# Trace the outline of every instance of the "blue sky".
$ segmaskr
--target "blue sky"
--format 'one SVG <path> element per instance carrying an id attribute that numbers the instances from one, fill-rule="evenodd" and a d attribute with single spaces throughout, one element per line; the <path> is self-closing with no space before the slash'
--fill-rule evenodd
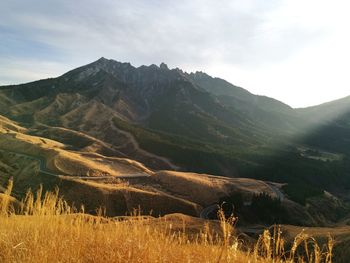
<path id="1" fill-rule="evenodd" d="M 44 78 L 58 76 L 71 69 L 92 62 L 102 56 L 125 62 L 130 62 L 135 65 L 167 63 L 169 67 L 180 67 L 187 71 L 202 70 L 214 76 L 221 77 L 254 93 L 274 97 L 295 107 L 312 105 L 350 95 L 350 82 L 347 71 L 350 61 L 348 24 L 350 24 L 348 13 L 350 5 L 344 0 L 325 1 L 321 0 L 235 0 L 225 1 L 195 0 L 189 1 L 131 0 L 127 1 L 109 0 L 24 0 L 0 0 L 1 17 L 0 22 L 0 85 L 26 82 Z"/>

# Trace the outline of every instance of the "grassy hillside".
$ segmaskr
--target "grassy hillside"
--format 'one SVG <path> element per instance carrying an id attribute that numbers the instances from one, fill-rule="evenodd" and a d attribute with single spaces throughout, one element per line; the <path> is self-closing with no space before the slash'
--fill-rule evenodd
<path id="1" fill-rule="evenodd" d="M 298 141 L 289 144 L 280 142 L 268 145 L 240 146 L 225 145 L 199 141 L 176 135 L 143 128 L 128 123 L 117 118 L 113 118 L 113 122 L 118 128 L 132 133 L 143 149 L 169 158 L 186 170 L 201 173 L 207 173 L 219 175 L 222 174 L 234 177 L 247 177 L 265 180 L 269 180 L 288 184 L 284 189 L 292 200 L 305 204 L 307 198 L 322 195 L 323 190 L 334 184 L 341 185 L 345 188 L 350 187 L 349 179 L 350 165 L 348 158 L 335 158 L 331 159 L 313 158 L 311 151 L 305 152 L 297 148 Z"/>
<path id="2" fill-rule="evenodd" d="M 109 216 L 122 215 L 131 211 L 135 208 L 140 208 L 144 214 L 162 215 L 177 212 L 197 216 L 203 208 L 218 202 L 220 198 L 236 193 L 242 193 L 249 202 L 253 195 L 264 192 L 273 197 L 277 197 L 275 192 L 271 186 L 262 181 L 251 179 L 222 177 L 204 174 L 168 171 L 152 171 L 140 163 L 130 159 L 104 156 L 95 152 L 108 147 L 105 143 L 83 133 L 56 127 L 49 127 L 42 125 L 38 131 L 29 130 L 3 117 L 0 121 L 0 183 L 3 184 L 13 177 L 14 185 L 13 193 L 16 198 L 21 199 L 28 188 L 36 189 L 41 183 L 46 190 L 51 190 L 58 186 L 61 190 L 60 194 L 71 204 L 79 205 L 84 203 L 88 212 L 94 214 L 98 206 L 105 206 L 108 210 Z M 160 140 L 165 139 L 165 143 L 174 143 L 174 149 L 182 150 L 179 148 L 182 137 L 178 137 L 178 143 L 173 136 L 162 133 L 155 133 L 150 130 L 142 129 L 120 122 L 114 123 L 130 133 L 137 129 L 135 133 L 141 132 L 141 139 L 157 140 L 159 135 Z M 199 150 L 199 142 L 187 140 L 186 146 Z M 288 222 L 302 222 L 309 224 L 310 219 L 300 216 Z M 137 176 L 129 178 L 129 174 Z M 191 161 L 190 156 L 184 155 Z M 161 144 L 159 149 L 164 149 Z M 42 135 L 40 137 L 32 134 Z"/>
<path id="3" fill-rule="evenodd" d="M 198 224 L 195 219 L 178 215 L 158 219 L 149 217 L 147 218 L 135 215 L 121 220 L 117 218 L 108 218 L 101 215 L 93 217 L 82 213 L 78 213 L 63 200 L 58 198 L 57 193 L 47 193 L 43 196 L 40 190 L 36 195 L 29 193 L 19 211 L 15 214 L 10 201 L 10 187 L 0 201 L 0 262 L 131 262 L 281 262 L 332 262 L 333 240 L 329 239 L 325 247 L 318 245 L 316 241 L 304 232 L 297 235 L 293 244 L 287 247 L 280 231 L 271 232 L 265 231 L 254 246 L 240 238 L 234 228 L 234 218 L 226 218 L 222 215 L 220 223 L 215 224 L 203 223 L 202 227 L 197 228 Z"/>
<path id="4" fill-rule="evenodd" d="M 12 156 L 18 163 L 10 163 L 4 156 L 0 161 L 0 170 L 6 180 L 13 175 L 20 184 L 29 186 L 48 181 L 38 171 L 38 164 L 45 159 L 49 171 L 66 176 L 118 176 L 122 174 L 144 172 L 149 175 L 155 175 L 154 171 L 171 170 L 196 173 L 197 177 L 206 174 L 231 177 L 242 177 L 281 183 L 286 198 L 296 202 L 317 217 L 318 222 L 329 223 L 339 220 L 346 215 L 348 198 L 345 193 L 350 189 L 349 115 L 345 114 L 349 99 L 306 110 L 296 110 L 276 100 L 252 94 L 223 80 L 211 77 L 203 73 L 187 74 L 177 69 L 171 70 L 153 65 L 136 68 L 129 64 L 101 58 L 97 61 L 69 72 L 57 78 L 43 80 L 25 84 L 0 87 L 0 113 L 10 118 L 1 117 L 0 148 L 40 158 L 35 162 Z M 191 196 L 186 196 L 182 193 L 174 193 L 170 187 L 155 184 L 155 176 L 147 181 L 122 183 L 98 181 L 90 182 L 74 182 L 54 178 L 64 185 L 77 189 L 76 185 L 89 190 L 94 189 L 90 198 L 97 198 L 99 203 L 109 203 L 121 196 L 130 203 L 122 201 L 126 206 L 144 201 L 150 210 L 150 200 L 155 197 L 162 205 L 160 210 L 164 210 L 166 199 L 194 215 L 200 202 Z M 325 207 L 331 207 L 336 216 L 327 216 L 319 203 L 326 203 Z M 326 197 L 326 192 L 340 199 L 339 204 Z M 180 176 L 172 176 L 175 181 L 179 184 Z M 75 194 L 69 191 L 70 196 L 81 200 Z M 314 207 L 323 211 L 319 215 Z M 324 111 L 326 118 L 321 118 Z"/>

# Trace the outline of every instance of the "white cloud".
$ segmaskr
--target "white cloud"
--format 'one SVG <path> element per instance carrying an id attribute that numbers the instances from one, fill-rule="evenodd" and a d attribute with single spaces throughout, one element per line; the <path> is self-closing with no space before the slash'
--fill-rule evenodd
<path id="1" fill-rule="evenodd" d="M 79 0 L 73 2 L 65 0 L 38 1 L 5 0 L 0 2 L 0 8 L 3 12 L 0 22 L 0 37 L 17 40 L 0 43 L 0 84 L 27 81 L 50 76 L 57 76 L 72 68 L 92 61 L 102 56 L 122 61 L 128 61 L 136 65 L 166 62 L 172 67 L 181 67 L 187 70 L 204 70 L 216 76 L 222 77 L 255 93 L 271 96 L 295 106 L 304 106 L 322 102 L 350 94 L 349 83 L 346 70 L 350 56 L 348 50 L 349 42 L 347 26 L 350 22 L 348 16 L 349 4 L 342 0 L 329 1 L 321 0 L 273 0 L 269 1 L 249 0 L 216 1 L 212 0 L 172 1 L 149 0 L 145 1 Z M 40 52 L 42 46 L 46 48 L 45 52 Z M 30 54 L 23 55 L 28 48 Z"/>
<path id="2" fill-rule="evenodd" d="M 348 70 L 350 62 L 350 37 L 347 27 L 350 22 L 347 12 L 350 6 L 346 1 L 301 1 L 295 0 L 283 2 L 284 4 L 266 14 L 264 22 L 260 24 L 258 32 L 253 39 L 257 44 L 256 53 L 257 59 L 256 63 L 241 64 L 234 64 L 229 61 L 215 62 L 203 69 L 212 74 L 226 79 L 249 90 L 254 93 L 262 95 L 268 95 L 283 101 L 295 107 L 301 107 L 318 104 L 350 95 L 350 81 L 348 77 Z M 264 59 L 265 55 L 269 55 L 271 59 Z"/>

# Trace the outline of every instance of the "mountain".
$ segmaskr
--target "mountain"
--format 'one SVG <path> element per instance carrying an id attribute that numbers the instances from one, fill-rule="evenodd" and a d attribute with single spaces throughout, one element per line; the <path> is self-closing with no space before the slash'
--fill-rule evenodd
<path id="1" fill-rule="evenodd" d="M 181 213 L 194 216 L 199 216 L 205 207 L 217 207 L 212 204 L 233 194 L 237 194 L 248 204 L 255 195 L 265 193 L 272 197 L 277 198 L 281 193 L 278 184 L 268 183 L 258 180 L 243 178 L 229 178 L 203 174 L 169 171 L 155 171 L 134 160 L 124 158 L 110 157 L 96 153 L 96 148 L 106 147 L 101 141 L 81 133 L 75 133 L 71 130 L 59 128 L 60 134 L 73 140 L 83 142 L 80 149 L 73 149 L 69 144 L 63 143 L 45 137 L 31 135 L 30 130 L 7 118 L 0 116 L 0 193 L 4 192 L 9 180 L 13 182 L 13 188 L 12 195 L 18 199 L 12 200 L 20 207 L 20 200 L 25 197 L 28 189 L 34 190 L 43 187 L 44 191 L 53 190 L 58 186 L 60 195 L 69 203 L 78 208 L 83 204 L 86 212 L 94 214 L 103 206 L 106 210 L 106 216 L 122 216 L 133 213 L 136 208 L 146 215 L 161 215 L 175 213 Z M 285 205 L 299 211 L 299 216 L 289 215 L 289 222 L 312 225 L 323 223 L 325 220 L 315 221 L 304 208 L 285 198 Z M 259 217 L 250 215 L 246 220 L 251 220 Z M 251 210 L 250 206 L 246 207 L 247 213 Z"/>
<path id="2" fill-rule="evenodd" d="M 84 105 L 89 104 L 100 109 L 112 111 L 117 118 L 152 129 L 198 139 L 206 139 L 218 142 L 225 142 L 229 140 L 236 143 L 257 143 L 255 137 L 262 139 L 267 126 L 263 121 L 256 122 L 258 111 L 264 110 L 265 100 L 245 92 L 246 96 L 242 96 L 244 90 L 234 96 L 230 94 L 221 94 L 230 98 L 231 102 L 226 102 L 214 92 L 208 89 L 208 85 L 219 87 L 225 81 L 215 80 L 204 85 L 204 81 L 194 81 L 198 79 L 177 69 L 169 70 L 164 63 L 160 68 L 155 65 L 136 68 L 128 64 L 102 58 L 93 63 L 71 71 L 56 79 L 50 79 L 18 86 L 10 86 L 2 88 L 3 102 L 2 109 L 10 108 L 6 111 L 1 112 L 7 116 L 11 116 L 20 121 L 48 123 L 48 119 L 54 124 L 63 125 L 62 118 L 74 114 L 73 110 L 79 108 L 85 112 Z M 271 99 L 277 106 L 269 112 L 279 112 L 281 107 L 286 106 Z M 234 106 L 234 100 L 241 102 Z M 77 123 L 67 125 L 77 126 Z"/>
<path id="3" fill-rule="evenodd" d="M 179 141 L 185 141 L 184 145 L 193 150 L 201 148 L 204 153 L 211 151 L 213 147 L 209 144 L 234 145 L 238 148 L 254 146 L 271 136 L 261 124 L 255 122 L 234 108 L 223 105 L 217 97 L 198 86 L 179 70 L 169 70 L 164 64 L 160 67 L 153 65 L 136 68 L 127 63 L 122 63 L 102 58 L 95 62 L 71 71 L 59 77 L 21 85 L 2 87 L 0 91 L 1 96 L 0 113 L 14 120 L 23 123 L 42 133 L 42 128 L 36 129 L 38 125 L 57 126 L 84 132 L 103 141 L 112 145 L 112 154 L 119 156 L 126 155 L 135 159 L 149 163 L 154 168 L 175 168 L 168 161 L 164 162 L 164 158 L 153 157 L 140 151 L 129 132 L 133 130 L 140 144 L 146 148 L 155 148 L 144 146 L 155 141 L 161 144 Z M 178 146 L 172 143 L 168 147 Z M 125 140 L 131 141 L 127 146 Z M 139 133 L 146 133 L 138 137 Z M 163 151 L 156 154 L 163 155 Z M 112 133 L 119 136 L 110 136 Z M 174 151 L 181 151 L 181 148 Z"/>
<path id="4" fill-rule="evenodd" d="M 220 78 L 214 78 L 202 72 L 197 72 L 195 73 L 186 74 L 195 84 L 203 88 L 207 91 L 217 96 L 217 97 L 222 104 L 230 108 L 238 110 L 242 114 L 243 114 L 251 119 L 256 123 L 258 123 L 266 129 L 270 129 L 274 132 L 279 131 L 279 132 L 283 131 L 287 133 L 295 133 L 302 125 L 306 125 L 305 120 L 296 115 L 294 110 L 289 106 L 275 99 L 264 96 L 255 95 L 240 87 L 238 87 Z"/>
<path id="5" fill-rule="evenodd" d="M 306 143 L 315 147 L 321 148 L 331 152 L 337 152 L 344 155 L 345 157 L 349 156 L 350 152 L 349 144 L 350 140 L 350 97 L 346 97 L 341 99 L 315 106 L 301 109 L 297 109 L 298 114 L 299 114 L 305 118 L 311 120 L 314 124 L 308 132 L 308 136 L 304 138 Z"/>
<path id="6" fill-rule="evenodd" d="M 166 64 L 135 67 L 128 63 L 123 63 L 107 59 L 101 58 L 96 61 L 68 72 L 59 77 L 37 81 L 25 84 L 0 87 L 0 114 L 24 127 L 27 135 L 50 139 L 63 144 L 66 150 L 82 152 L 92 152 L 111 158 L 125 158 L 135 160 L 154 170 L 164 169 L 221 175 L 231 177 L 247 177 L 278 182 L 285 184 L 284 191 L 294 200 L 304 204 L 309 197 L 322 195 L 324 190 L 340 192 L 349 188 L 350 163 L 348 159 L 348 117 L 343 115 L 342 119 L 334 120 L 334 112 L 340 112 L 347 107 L 347 100 L 340 101 L 307 109 L 294 109 L 283 103 L 271 98 L 255 95 L 222 79 L 212 77 L 202 72 L 187 73 L 179 69 L 169 69 Z"/>

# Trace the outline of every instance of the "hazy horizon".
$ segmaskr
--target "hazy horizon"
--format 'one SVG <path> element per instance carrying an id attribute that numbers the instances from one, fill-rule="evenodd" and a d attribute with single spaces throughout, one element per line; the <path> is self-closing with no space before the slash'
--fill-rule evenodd
<path id="1" fill-rule="evenodd" d="M 102 56 L 111 59 L 129 62 L 135 66 L 165 63 L 171 68 L 178 67 L 188 72 L 203 71 L 212 76 L 222 78 L 255 94 L 269 96 L 296 108 L 316 105 L 350 95 L 347 68 L 350 58 L 348 47 L 350 43 L 347 31 L 347 25 L 350 19 L 347 14 L 349 3 L 341 0 L 330 2 L 326 1 L 274 0 L 267 3 L 255 0 L 243 1 L 185 1 L 175 2 L 154 0 L 119 2 L 108 0 L 96 2 L 92 0 L 75 2 L 74 7 L 69 0 L 37 1 L 4 0 L 0 4 L 3 18 L 0 22 L 0 85 L 23 83 L 45 78 L 58 76 L 72 69 L 91 62 Z"/>

